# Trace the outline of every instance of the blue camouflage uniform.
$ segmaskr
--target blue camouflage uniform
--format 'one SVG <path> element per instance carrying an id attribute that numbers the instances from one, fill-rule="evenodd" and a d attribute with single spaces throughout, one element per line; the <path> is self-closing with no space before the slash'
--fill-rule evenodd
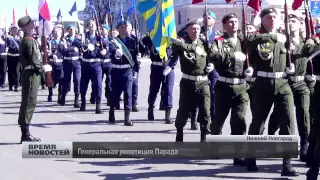
<path id="1" fill-rule="evenodd" d="M 9 90 L 13 90 L 13 86 L 16 92 L 18 92 L 18 88 L 20 77 L 20 59 L 19 50 L 20 42 L 18 39 L 11 36 L 7 38 L 6 43 L 6 44 L 8 48 L 7 58 L 8 72 Z M 15 28 L 17 27 L 13 26 L 9 29 Z"/>
<path id="2" fill-rule="evenodd" d="M 81 102 L 81 106 L 80 110 L 85 112 L 86 108 L 86 95 L 89 83 L 90 79 L 91 80 L 93 85 L 93 89 L 96 105 L 96 109 L 95 113 L 98 114 L 102 114 L 101 107 L 102 85 L 102 69 L 100 59 L 101 50 L 102 50 L 101 46 L 99 43 L 101 37 L 96 36 L 96 34 L 88 32 L 85 37 L 85 42 L 83 46 L 84 50 L 81 65 L 81 79 L 80 84 Z M 94 49 L 89 49 L 89 45 L 90 46 L 94 47 Z M 89 23 L 93 23 L 93 21 L 89 21 Z"/>
<path id="3" fill-rule="evenodd" d="M 168 48 L 168 53 L 169 60 L 167 66 L 171 68 L 171 71 L 165 77 L 163 74 L 166 64 L 163 62 L 154 46 L 150 37 L 151 36 L 146 36 L 142 41 L 146 48 L 146 49 L 150 50 L 150 58 L 152 62 L 150 69 L 151 69 L 150 74 L 150 83 L 148 99 L 148 105 L 149 103 L 148 112 L 148 120 L 154 120 L 154 113 L 155 101 L 162 85 L 161 91 L 162 91 L 161 95 L 161 99 L 163 107 L 165 107 L 166 113 L 166 121 L 169 125 L 171 122 L 170 114 L 172 106 L 172 95 L 175 75 L 173 70 L 177 62 L 178 59 L 175 55 L 174 57 L 170 51 L 172 49 Z"/>
<path id="4" fill-rule="evenodd" d="M 71 81 L 71 74 L 73 73 L 74 92 L 75 94 L 74 105 L 75 109 L 80 107 L 79 103 L 80 83 L 81 75 L 81 71 L 80 50 L 82 45 L 80 40 L 75 37 L 76 36 L 70 37 L 70 35 L 66 36 L 63 42 L 65 45 L 63 56 L 63 70 L 64 74 L 62 92 L 61 105 L 65 105 L 65 97 L 69 90 L 69 86 Z M 70 28 L 75 28 L 72 26 L 68 26 L 67 30 Z"/>
<path id="5" fill-rule="evenodd" d="M 51 52 L 51 54 L 49 57 L 49 62 L 52 67 L 52 77 L 54 85 L 55 88 L 58 84 L 58 103 L 61 103 L 62 90 L 63 76 L 64 78 L 63 67 L 63 56 L 64 46 L 61 39 L 53 39 L 49 42 L 50 44 L 49 48 Z M 50 102 L 52 101 L 53 89 L 54 88 L 48 88 L 49 91 L 48 100 Z"/>
<path id="6" fill-rule="evenodd" d="M 111 76 L 112 96 L 112 100 L 110 109 L 109 114 L 109 119 L 110 123 L 115 123 L 114 110 L 116 106 L 120 100 L 120 96 L 123 90 L 124 94 L 124 99 L 125 121 L 125 126 L 132 126 L 133 124 L 129 118 L 132 106 L 132 92 L 133 76 L 134 72 L 139 72 L 140 65 L 138 64 L 137 57 L 136 40 L 128 36 L 122 37 L 118 36 L 111 41 L 119 48 L 111 48 L 111 57 L 112 67 Z M 122 25 L 127 25 L 127 22 L 123 21 L 117 25 L 117 29 L 124 26 Z M 122 56 L 116 53 L 122 50 Z"/>
<path id="7" fill-rule="evenodd" d="M 6 43 L 4 42 L 2 43 L 0 43 L 0 88 L 4 88 L 5 80 L 6 82 L 7 68 L 7 54 Z M 0 38 L 2 38 L 1 36 Z"/>

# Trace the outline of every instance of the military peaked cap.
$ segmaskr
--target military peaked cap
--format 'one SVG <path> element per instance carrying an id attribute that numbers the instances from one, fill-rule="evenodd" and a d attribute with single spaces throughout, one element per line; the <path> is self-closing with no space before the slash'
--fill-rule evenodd
<path id="1" fill-rule="evenodd" d="M 226 15 L 222 18 L 222 22 L 223 24 L 227 22 L 226 21 L 232 18 L 237 18 L 236 14 L 232 13 Z"/>
<path id="2" fill-rule="evenodd" d="M 25 27 L 32 22 L 32 20 L 30 16 L 25 16 L 21 18 L 18 20 L 18 26 L 21 28 Z"/>
<path id="3" fill-rule="evenodd" d="M 195 25 L 199 25 L 200 27 L 200 24 L 195 20 L 196 21 L 192 21 L 188 23 L 185 27 L 186 30 L 189 26 Z"/>
<path id="4" fill-rule="evenodd" d="M 273 8 L 266 8 L 264 9 L 263 9 L 260 15 L 261 18 L 265 16 L 266 15 L 273 13 L 276 13 L 277 15 L 277 11 Z"/>
<path id="5" fill-rule="evenodd" d="M 297 15 L 293 14 L 289 14 L 288 17 L 289 19 L 294 18 L 298 19 L 299 21 L 300 19 Z"/>

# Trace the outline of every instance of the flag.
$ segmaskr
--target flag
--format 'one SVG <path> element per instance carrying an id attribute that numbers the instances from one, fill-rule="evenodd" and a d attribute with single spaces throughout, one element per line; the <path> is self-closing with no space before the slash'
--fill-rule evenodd
<path id="1" fill-rule="evenodd" d="M 110 0 L 108 0 L 107 3 L 106 13 L 109 14 L 111 13 L 111 5 Z"/>
<path id="2" fill-rule="evenodd" d="M 192 0 L 192 4 L 195 4 L 203 2 L 205 0 Z"/>
<path id="3" fill-rule="evenodd" d="M 248 4 L 247 5 L 253 9 L 254 9 L 255 13 L 254 15 L 256 16 L 260 10 L 260 0 L 249 0 Z"/>
<path id="4" fill-rule="evenodd" d="M 60 8 L 57 15 L 57 19 L 58 23 L 61 23 L 62 15 L 61 14 L 61 10 Z"/>
<path id="5" fill-rule="evenodd" d="M 93 0 L 90 0 L 89 6 L 90 8 L 90 12 L 93 13 L 94 13 L 95 9 L 94 7 Z"/>
<path id="6" fill-rule="evenodd" d="M 127 12 L 127 16 L 129 16 L 135 12 L 136 8 L 136 0 L 130 0 L 130 6 Z"/>
<path id="7" fill-rule="evenodd" d="M 123 12 L 122 4 L 122 0 L 121 0 L 120 5 L 120 9 L 118 18 L 118 22 L 124 21 Z"/>
<path id="8" fill-rule="evenodd" d="M 15 25 L 16 25 L 15 12 L 14 8 L 13 7 L 12 18 L 12 24 Z"/>
<path id="9" fill-rule="evenodd" d="M 175 39 L 177 36 L 176 31 L 176 27 L 174 15 L 174 11 L 173 0 L 160 0 L 156 1 L 152 0 L 140 0 L 138 5 L 138 9 L 141 15 L 146 22 L 148 28 L 150 32 L 150 37 L 156 49 L 159 53 L 160 58 L 166 58 L 167 54 L 166 50 L 170 43 L 171 38 Z"/>
<path id="10" fill-rule="evenodd" d="M 26 16 L 28 16 L 28 13 L 27 6 L 25 6 Z"/>
<path id="11" fill-rule="evenodd" d="M 46 0 L 39 0 L 38 11 L 39 9 L 39 21 L 44 20 L 42 19 L 49 21 L 50 21 L 51 17 L 48 4 Z"/>
<path id="12" fill-rule="evenodd" d="M 72 16 L 73 12 L 76 12 L 77 10 L 76 1 L 75 1 L 70 11 L 69 12 L 70 16 Z"/>
<path id="13" fill-rule="evenodd" d="M 292 9 L 295 10 L 297 10 L 302 4 L 304 0 L 294 0 L 292 5 Z"/>

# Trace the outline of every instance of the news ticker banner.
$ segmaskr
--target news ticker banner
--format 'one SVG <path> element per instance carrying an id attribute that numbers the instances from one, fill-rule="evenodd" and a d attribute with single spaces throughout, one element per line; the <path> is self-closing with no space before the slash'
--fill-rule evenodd
<path id="1" fill-rule="evenodd" d="M 186 158 L 195 159 L 199 158 L 203 159 L 228 158 L 281 158 L 285 157 L 290 158 L 298 158 L 298 136 L 266 136 L 236 135 L 228 136 L 220 135 L 218 136 L 207 136 L 207 142 L 23 142 L 22 153 L 22 158 Z"/>

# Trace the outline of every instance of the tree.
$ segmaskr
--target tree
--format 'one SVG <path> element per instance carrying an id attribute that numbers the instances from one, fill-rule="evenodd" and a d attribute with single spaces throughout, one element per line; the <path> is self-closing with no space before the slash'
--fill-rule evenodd
<path id="1" fill-rule="evenodd" d="M 100 23 L 105 23 L 106 21 L 107 10 L 109 5 L 107 0 L 93 0 L 94 7 L 95 9 Z M 115 10 L 117 5 L 117 0 L 110 0 L 110 4 L 111 14 L 115 14 L 116 13 L 112 10 Z M 90 12 L 89 0 L 88 2 L 87 0 L 87 5 L 85 9 L 86 12 Z"/>

